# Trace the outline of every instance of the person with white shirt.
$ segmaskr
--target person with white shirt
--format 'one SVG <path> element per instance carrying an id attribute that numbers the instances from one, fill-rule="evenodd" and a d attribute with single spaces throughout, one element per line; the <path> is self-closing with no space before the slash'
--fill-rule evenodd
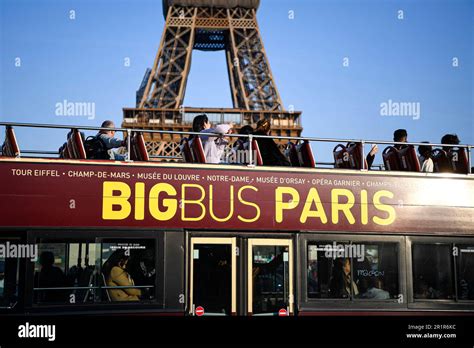
<path id="1" fill-rule="evenodd" d="M 226 146 L 230 142 L 224 138 L 224 135 L 232 132 L 233 124 L 220 124 L 211 129 L 211 124 L 208 119 L 207 115 L 203 114 L 195 117 L 193 121 L 193 132 L 199 132 L 204 134 L 198 136 L 202 141 L 206 163 L 220 163 Z M 217 133 L 221 136 L 207 135 L 204 133 Z M 191 136 L 190 139 L 191 140 L 196 136 Z"/>
<path id="2" fill-rule="evenodd" d="M 432 147 L 429 145 L 420 145 L 418 148 L 419 158 L 422 165 L 421 170 L 421 172 L 428 172 L 432 173 L 434 170 L 434 164 L 432 158 Z M 429 143 L 427 142 L 422 142 L 425 143 Z"/>

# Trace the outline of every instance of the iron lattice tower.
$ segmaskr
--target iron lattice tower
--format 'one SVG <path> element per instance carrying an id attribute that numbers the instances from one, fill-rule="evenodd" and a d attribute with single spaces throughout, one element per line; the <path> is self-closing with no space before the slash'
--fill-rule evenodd
<path id="1" fill-rule="evenodd" d="M 302 130 L 300 123 L 300 112 L 285 111 L 268 62 L 256 17 L 260 0 L 163 0 L 163 9 L 166 19 L 165 26 L 158 51 L 151 69 L 147 69 L 142 83 L 137 93 L 137 108 L 124 108 L 123 128 L 148 128 L 166 130 L 190 130 L 193 117 L 200 113 L 206 113 L 214 123 L 234 122 L 238 127 L 248 124 L 254 125 L 261 117 L 271 119 L 273 134 L 299 136 Z M 225 50 L 226 60 L 233 105 L 233 109 L 199 108 L 183 108 L 187 80 L 191 65 L 192 51 L 195 49 L 205 51 Z M 160 136 L 156 134 L 145 134 L 145 139 L 152 154 L 178 156 L 177 148 L 180 137 L 174 136 Z"/>

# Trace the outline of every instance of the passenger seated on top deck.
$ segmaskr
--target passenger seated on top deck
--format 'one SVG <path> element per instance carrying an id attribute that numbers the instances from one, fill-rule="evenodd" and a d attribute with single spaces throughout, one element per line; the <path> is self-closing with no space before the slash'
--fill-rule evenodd
<path id="1" fill-rule="evenodd" d="M 407 131 L 404 129 L 396 129 L 398 130 L 394 131 L 393 140 L 396 142 L 407 142 Z M 366 158 L 368 167 L 368 169 L 370 169 L 372 165 L 375 158 L 375 154 L 378 152 L 378 148 L 376 144 L 375 147 L 374 145 Z M 400 150 L 406 146 L 406 145 L 397 144 L 393 146 L 399 150 Z"/>
<path id="2" fill-rule="evenodd" d="M 377 155 L 378 150 L 378 146 L 377 144 L 373 144 L 370 152 L 368 153 L 366 157 L 367 165 L 367 169 L 371 169 L 371 167 L 375 158 L 376 153 Z"/>
<path id="3" fill-rule="evenodd" d="M 460 144 L 460 140 L 456 134 L 445 134 L 441 139 L 441 144 L 457 145 Z M 452 168 L 450 163 L 445 161 L 440 161 L 442 162 L 438 164 L 439 166 L 439 171 L 442 172 L 452 172 Z M 453 147 L 449 147 L 445 146 L 442 148 L 448 156 L 448 159 L 450 153 L 453 149 Z"/>
<path id="4" fill-rule="evenodd" d="M 245 137 L 238 137 L 233 146 L 234 149 L 237 150 L 241 150 L 244 148 L 244 144 L 246 144 L 249 140 L 249 138 Z M 248 125 L 244 126 L 239 130 L 238 134 L 247 135 L 253 134 L 255 132 L 254 131 L 252 127 L 253 126 Z"/>
<path id="5" fill-rule="evenodd" d="M 432 158 L 432 147 L 429 145 L 420 145 L 418 148 L 419 158 L 422 165 L 421 170 L 421 172 L 428 172 L 432 173 L 434 170 L 434 164 Z M 422 142 L 425 143 L 429 143 L 427 142 Z"/>
<path id="6" fill-rule="evenodd" d="M 247 164 L 248 160 L 245 155 L 247 152 L 245 146 L 249 141 L 249 137 L 239 137 L 234 143 L 232 149 L 227 158 L 227 162 L 235 164 L 236 163 L 243 164 Z M 241 128 L 238 133 L 244 135 L 248 135 L 253 134 L 253 129 L 250 125 L 246 125 Z"/>
<path id="7" fill-rule="evenodd" d="M 103 142 L 108 150 L 110 150 L 114 148 L 118 148 L 126 145 L 126 141 L 114 137 L 115 133 L 115 130 L 100 130 L 96 136 Z M 125 160 L 125 155 L 118 154 L 112 151 L 108 151 L 110 158 L 116 160 L 121 161 Z M 115 128 L 114 121 L 107 120 L 102 123 L 101 128 Z"/>
<path id="8" fill-rule="evenodd" d="M 408 141 L 407 137 L 408 137 L 407 131 L 404 129 L 397 129 L 394 133 L 393 140 L 396 142 L 402 142 L 406 143 Z M 395 144 L 394 147 L 399 150 L 400 150 L 406 147 L 408 145 L 399 144 Z"/>
<path id="9" fill-rule="evenodd" d="M 446 134 L 442 137 L 441 142 L 443 144 L 454 145 L 458 145 L 460 144 L 460 140 L 456 134 Z M 454 148 L 452 147 L 443 147 L 443 150 L 447 152 Z"/>
<path id="10" fill-rule="evenodd" d="M 256 138 L 263 162 L 263 165 L 274 166 L 292 166 L 288 160 L 281 152 L 274 140 L 270 138 Z M 271 135 L 270 127 L 271 128 L 270 122 L 266 119 L 262 119 L 257 122 L 257 127 L 254 133 L 256 135 Z"/>
<path id="11" fill-rule="evenodd" d="M 203 148 L 206 159 L 206 163 L 220 163 L 222 156 L 227 145 L 230 142 L 222 136 L 232 133 L 233 124 L 221 124 L 211 129 L 211 124 L 206 114 L 197 115 L 193 120 L 193 132 L 208 133 L 217 133 L 222 135 L 220 136 L 207 135 L 203 134 L 199 136 L 203 144 Z M 190 135 L 189 140 L 191 140 L 195 137 Z"/>

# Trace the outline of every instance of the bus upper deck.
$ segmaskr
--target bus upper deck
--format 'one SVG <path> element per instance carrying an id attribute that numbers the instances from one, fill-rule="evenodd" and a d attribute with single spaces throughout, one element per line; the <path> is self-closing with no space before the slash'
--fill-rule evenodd
<path id="1" fill-rule="evenodd" d="M 172 159 L 154 158 L 146 151 L 140 131 L 118 128 L 128 135 L 126 145 L 129 156 L 124 162 L 83 158 L 85 151 L 79 129 L 97 131 L 96 127 L 52 126 L 70 131 L 63 152 L 25 151 L 19 147 L 13 128 L 31 125 L 3 123 L 7 128 L 7 141 L 0 164 L 0 251 L 14 250 L 13 245 L 29 245 L 38 247 L 34 263 L 0 254 L 0 312 L 41 314 L 62 313 L 119 313 L 277 315 L 345 313 L 389 313 L 452 312 L 472 314 L 474 297 L 474 176 L 469 172 L 472 145 L 454 145 L 450 157 L 451 172 L 433 173 L 417 172 L 412 149 L 396 156 L 411 171 L 367 170 L 362 145 L 372 141 L 302 138 L 296 145 L 295 167 L 271 167 L 259 165 L 257 147 L 252 138 L 244 150 L 250 154 L 239 164 L 200 164 L 201 148 L 190 143 L 187 164 Z M 344 145 L 343 153 L 334 153 L 337 168 L 327 168 L 310 160 L 311 148 L 305 145 L 314 140 L 326 140 Z M 110 264 L 122 250 L 130 255 L 118 255 L 130 263 L 126 269 L 133 282 L 121 286 L 111 281 Z M 55 269 L 57 277 L 40 281 L 46 264 Z M 134 289 L 133 294 L 124 295 L 126 289 Z M 398 162 L 388 157 L 387 164 Z M 422 142 L 405 145 L 427 145 Z M 455 173 L 457 167 L 466 172 Z"/>
<path id="2" fill-rule="evenodd" d="M 246 146 L 243 152 L 242 158 L 236 158 L 230 154 L 221 159 L 221 163 L 230 164 L 244 164 L 250 167 L 263 165 L 257 139 L 266 138 L 286 141 L 284 153 L 292 167 L 349 169 L 360 170 L 374 169 L 401 172 L 421 172 L 420 158 L 416 153 L 415 146 L 423 146 L 429 148 L 434 162 L 434 172 L 440 172 L 462 174 L 471 174 L 473 169 L 472 154 L 473 145 L 431 143 L 427 142 L 405 142 L 353 139 L 340 139 L 244 134 L 224 134 L 233 141 L 238 139 L 245 140 Z M 199 138 L 200 133 L 184 131 L 170 131 L 146 129 L 114 128 L 42 124 L 0 122 L 0 126 L 5 127 L 5 140 L 1 148 L 0 156 L 4 157 L 25 158 L 34 157 L 72 159 L 89 159 L 84 145 L 85 137 L 81 130 L 93 131 L 110 130 L 123 132 L 126 137 L 126 162 L 137 161 L 172 161 L 205 164 L 206 159 L 203 153 L 202 143 L 189 141 L 188 136 Z M 60 147 L 58 151 L 30 150 L 21 150 L 14 131 L 14 127 L 69 130 L 64 145 Z M 143 137 L 143 133 L 177 136 L 181 137 L 180 157 L 164 156 L 154 156 L 149 154 Z M 335 143 L 333 154 L 334 162 L 316 162 L 311 145 L 315 143 Z M 383 164 L 378 165 L 368 168 L 365 151 L 365 145 L 387 145 L 382 152 Z M 220 138 L 224 135 L 208 133 Z"/>

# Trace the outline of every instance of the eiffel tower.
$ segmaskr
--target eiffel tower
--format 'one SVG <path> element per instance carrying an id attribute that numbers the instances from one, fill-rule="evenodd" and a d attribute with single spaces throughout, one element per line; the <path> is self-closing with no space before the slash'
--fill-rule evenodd
<path id="1" fill-rule="evenodd" d="M 159 48 L 152 67 L 147 69 L 142 82 L 136 94 L 136 108 L 123 108 L 124 117 L 122 127 L 132 129 L 144 128 L 157 130 L 180 131 L 191 131 L 193 117 L 205 112 L 213 124 L 234 122 L 237 129 L 245 125 L 255 125 L 259 119 L 266 118 L 272 122 L 272 135 L 291 136 L 300 136 L 302 131 L 301 122 L 301 111 L 285 110 L 273 77 L 258 26 L 256 15 L 260 0 L 163 0 L 163 12 L 166 20 Z M 204 51 L 225 50 L 226 60 L 232 99 L 233 108 L 184 107 L 183 103 L 188 75 L 190 70 L 193 49 Z M 179 147 L 180 135 L 149 133 L 144 135 L 149 153 L 158 157 L 179 158 Z M 280 141 L 281 147 L 288 141 Z"/>

